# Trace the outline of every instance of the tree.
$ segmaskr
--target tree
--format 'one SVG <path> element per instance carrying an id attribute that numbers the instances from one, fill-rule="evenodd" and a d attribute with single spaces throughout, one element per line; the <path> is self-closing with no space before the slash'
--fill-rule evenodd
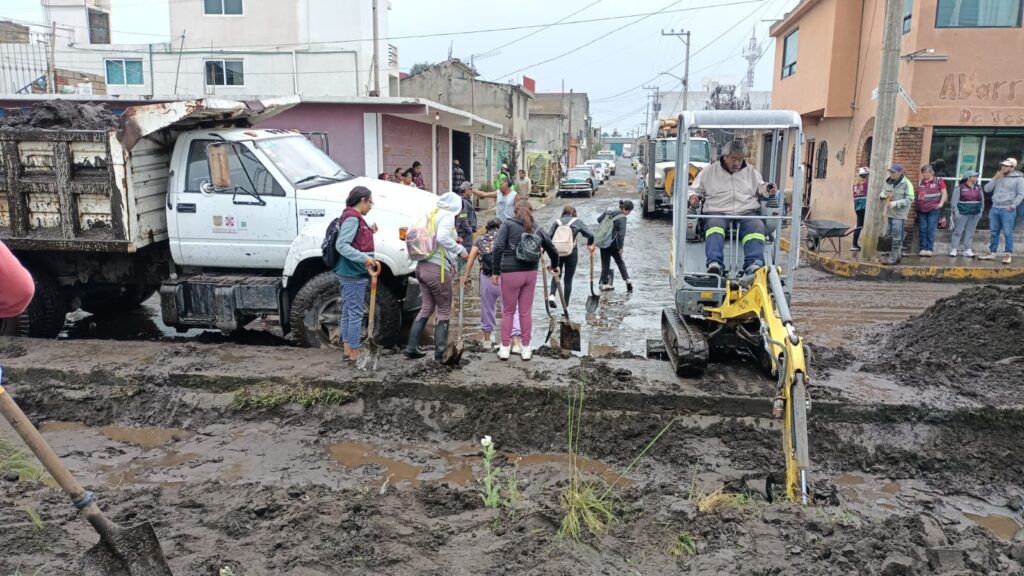
<path id="1" fill-rule="evenodd" d="M 604 138 L 609 137 L 609 133 L 607 132 L 602 132 L 600 136 Z"/>
<path id="2" fill-rule="evenodd" d="M 416 75 L 425 71 L 432 67 L 432 64 L 428 62 L 419 62 L 414 64 L 410 70 L 410 75 Z"/>
<path id="3" fill-rule="evenodd" d="M 614 128 L 611 136 L 616 138 L 621 137 L 621 134 L 619 130 Z"/>

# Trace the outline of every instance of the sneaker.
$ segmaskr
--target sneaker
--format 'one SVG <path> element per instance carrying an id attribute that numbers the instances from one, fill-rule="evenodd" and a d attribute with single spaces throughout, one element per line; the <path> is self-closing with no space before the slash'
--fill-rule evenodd
<path id="1" fill-rule="evenodd" d="M 934 254 L 932 250 L 925 250 L 924 252 L 924 256 L 927 257 L 932 257 Z"/>
<path id="2" fill-rule="evenodd" d="M 957 250 L 957 249 L 953 248 L 955 249 L 951 249 L 948 255 L 951 257 L 955 257 L 958 255 Z"/>
<path id="3" fill-rule="evenodd" d="M 511 351 L 510 347 L 506 346 L 500 346 L 498 350 L 498 358 L 501 360 L 506 361 L 509 359 Z"/>
<path id="4" fill-rule="evenodd" d="M 601 284 L 600 286 L 600 290 L 603 291 L 611 291 L 615 288 L 610 284 Z"/>
<path id="5" fill-rule="evenodd" d="M 963 256 L 969 258 L 975 258 L 975 253 L 970 249 L 968 249 L 963 252 Z"/>
<path id="6" fill-rule="evenodd" d="M 1011 264 L 1012 262 L 1012 257 L 1011 253 L 1007 252 L 1008 253 L 1005 253 L 1002 259 L 1002 263 L 1005 264 Z"/>
<path id="7" fill-rule="evenodd" d="M 512 346 L 511 344 L 510 350 L 511 354 L 521 354 L 523 348 L 521 344 L 519 342 L 513 341 Z"/>
<path id="8" fill-rule="evenodd" d="M 523 346 L 521 350 L 521 356 L 522 360 L 527 361 L 531 360 L 532 354 L 532 348 L 529 346 Z"/>
<path id="9" fill-rule="evenodd" d="M 549 295 L 547 302 L 548 307 L 554 310 L 557 306 L 557 302 L 554 295 Z"/>
<path id="10" fill-rule="evenodd" d="M 760 263 L 756 262 L 751 264 L 744 269 L 744 274 L 748 276 L 752 276 L 756 274 L 756 272 L 764 265 Z"/>
<path id="11" fill-rule="evenodd" d="M 857 252 L 861 251 L 862 248 L 860 246 L 856 245 L 855 245 L 851 247 L 851 252 Z"/>
<path id="12" fill-rule="evenodd" d="M 626 282 L 627 292 L 633 292 L 633 285 L 631 281 L 628 281 Z"/>
<path id="13" fill-rule="evenodd" d="M 997 254 L 994 252 L 990 252 L 990 253 L 982 255 L 977 256 L 977 259 L 982 260 L 993 260 L 995 259 Z"/>
<path id="14" fill-rule="evenodd" d="M 926 252 L 928 251 L 924 250 L 920 250 L 918 254 L 920 258 L 921 257 L 925 257 L 927 255 Z"/>
<path id="15" fill-rule="evenodd" d="M 707 269 L 707 273 L 719 276 L 723 275 L 722 274 L 722 265 L 716 262 L 713 262 L 708 265 Z"/>

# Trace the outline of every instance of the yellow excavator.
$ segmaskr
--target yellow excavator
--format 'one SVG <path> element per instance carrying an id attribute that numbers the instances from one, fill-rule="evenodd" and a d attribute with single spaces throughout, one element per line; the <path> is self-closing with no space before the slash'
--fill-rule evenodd
<path id="1" fill-rule="evenodd" d="M 762 159 L 769 165 L 761 172 L 771 182 L 778 182 L 776 197 L 762 200 L 760 214 L 736 218 L 762 218 L 769 232 L 765 247 L 765 265 L 752 274 L 743 273 L 743 250 L 736 225 L 727 230 L 724 272 L 720 275 L 707 273 L 702 230 L 706 215 L 688 205 L 686 183 L 674 178 L 672 239 L 670 257 L 670 272 L 674 303 L 662 310 L 661 340 L 648 342 L 648 356 L 668 358 L 678 376 L 700 377 L 711 360 L 731 358 L 739 350 L 756 357 L 763 369 L 777 380 L 771 415 L 782 420 L 786 497 L 795 502 L 807 503 L 809 458 L 807 436 L 807 417 L 810 407 L 808 374 L 803 340 L 798 336 L 789 310 L 794 270 L 799 259 L 800 221 L 782 213 L 780 198 L 785 187 L 785 172 L 779 169 L 784 152 L 793 144 L 800 159 L 803 136 L 800 115 L 790 111 L 691 111 L 677 117 L 678 137 L 676 166 L 690 165 L 691 131 L 713 129 L 748 132 L 759 144 Z M 790 251 L 781 251 L 780 235 L 789 232 Z M 801 214 L 800 195 L 794 194 L 791 214 Z M 793 182 L 803 182 L 802 166 L 797 166 Z"/>

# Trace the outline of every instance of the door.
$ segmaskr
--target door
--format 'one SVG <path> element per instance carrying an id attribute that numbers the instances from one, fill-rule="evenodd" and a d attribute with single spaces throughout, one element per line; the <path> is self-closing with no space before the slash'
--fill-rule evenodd
<path id="1" fill-rule="evenodd" d="M 187 266 L 282 270 L 292 242 L 297 234 L 297 218 L 293 188 L 289 185 L 282 186 L 280 182 L 286 182 L 269 163 L 265 163 L 253 148 L 242 142 L 242 154 L 236 149 L 228 149 L 233 191 L 214 192 L 210 186 L 210 170 L 205 147 L 217 140 L 196 138 L 189 143 L 186 165 L 181 168 L 185 175 L 184 192 L 176 195 L 177 202 L 174 207 L 177 226 L 180 259 L 177 264 Z M 254 192 L 258 199 L 247 192 Z"/>

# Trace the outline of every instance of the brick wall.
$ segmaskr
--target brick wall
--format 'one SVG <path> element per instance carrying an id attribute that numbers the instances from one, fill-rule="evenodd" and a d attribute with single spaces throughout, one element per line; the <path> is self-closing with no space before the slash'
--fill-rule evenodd
<path id="1" fill-rule="evenodd" d="M 422 165 L 422 175 L 427 189 L 431 189 L 432 174 L 431 169 L 432 145 L 431 128 L 430 124 L 410 120 L 390 115 L 382 115 L 382 126 L 383 162 L 385 172 L 393 173 L 396 167 L 404 169 L 411 167 L 414 161 L 419 161 Z"/>
<path id="2" fill-rule="evenodd" d="M 439 193 L 450 191 L 451 165 L 451 161 L 450 144 L 449 140 L 450 136 L 450 129 L 443 127 L 438 127 L 437 131 L 438 147 L 437 165 L 438 167 L 438 189 Z"/>
<path id="3" fill-rule="evenodd" d="M 902 164 L 906 175 L 914 185 L 916 190 L 920 178 L 920 174 L 924 129 L 919 127 L 903 127 L 896 130 L 893 154 L 893 163 Z M 913 226 L 916 220 L 916 211 L 911 209 L 908 216 L 907 225 L 907 231 Z M 915 234 L 910 241 L 911 244 L 916 237 Z"/>
<path id="4" fill-rule="evenodd" d="M 857 168 L 862 167 L 870 166 L 870 155 L 865 145 L 868 139 L 873 137 L 875 120 L 873 116 L 865 124 L 862 130 L 857 146 L 857 156 L 856 160 Z"/>

